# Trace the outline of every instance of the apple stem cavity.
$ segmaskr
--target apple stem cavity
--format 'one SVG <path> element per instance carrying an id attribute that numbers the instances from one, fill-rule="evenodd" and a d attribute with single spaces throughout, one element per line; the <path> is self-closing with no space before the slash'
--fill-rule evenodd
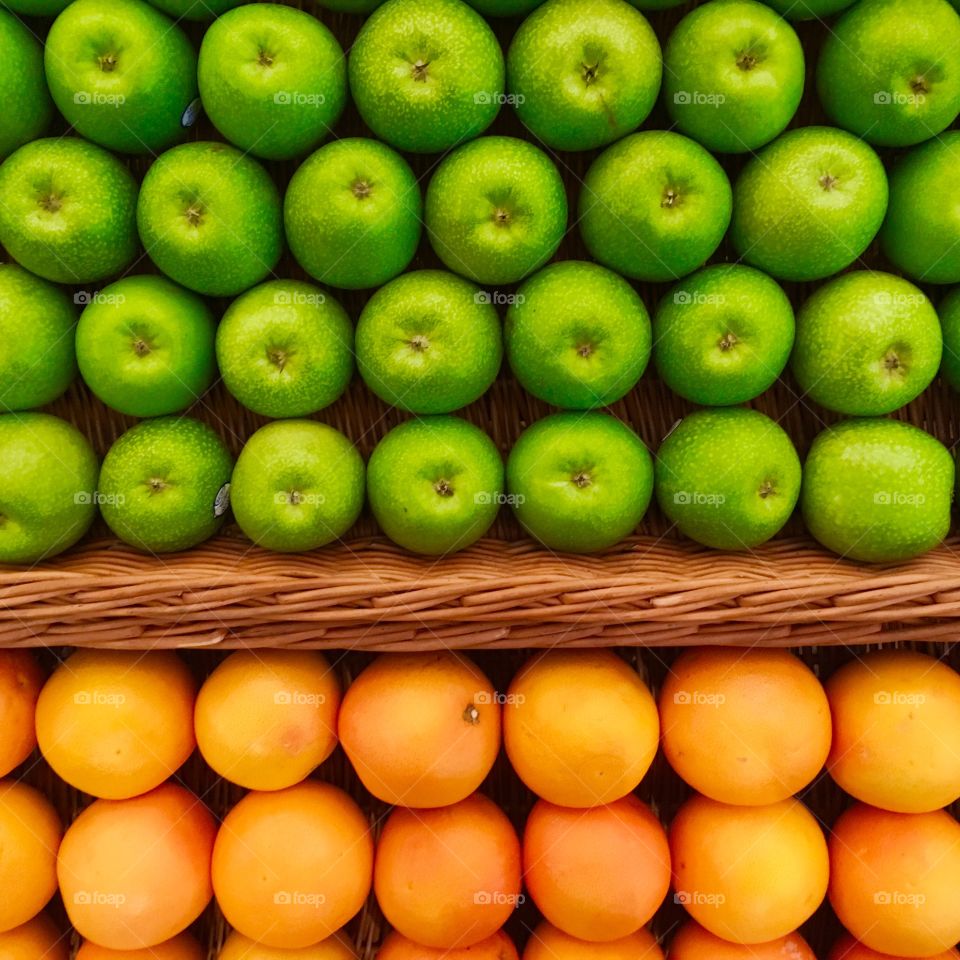
<path id="1" fill-rule="evenodd" d="M 274 62 L 274 57 L 262 48 L 259 50 L 257 63 L 261 66 L 266 67 L 271 67 Z"/>
<path id="2" fill-rule="evenodd" d="M 739 68 L 744 71 L 750 71 L 762 61 L 762 56 L 750 51 L 741 51 L 736 58 L 736 63 Z"/>
<path id="3" fill-rule="evenodd" d="M 165 480 L 157 477 L 148 479 L 147 484 L 150 489 L 151 494 L 158 494 L 167 488 L 168 484 Z"/>
<path id="4" fill-rule="evenodd" d="M 723 352 L 729 351 L 731 349 L 737 344 L 738 339 L 733 332 L 728 331 L 718 342 L 719 349 Z"/>
<path id="5" fill-rule="evenodd" d="M 480 714 L 475 704 L 472 703 L 468 704 L 463 713 L 463 720 L 470 725 L 478 725 L 480 721 Z"/>
<path id="6" fill-rule="evenodd" d="M 766 499 L 776 493 L 775 487 L 772 481 L 766 479 L 760 486 L 758 490 L 758 496 L 762 499 Z"/>
<path id="7" fill-rule="evenodd" d="M 418 60 L 412 64 L 411 73 L 412 79 L 416 82 L 426 82 L 428 78 L 428 73 L 429 61 Z"/>
<path id="8" fill-rule="evenodd" d="M 910 81 L 910 85 L 914 93 L 923 95 L 930 92 L 930 87 L 925 76 L 921 75 L 917 75 Z"/>
<path id="9" fill-rule="evenodd" d="M 679 190 L 673 187 L 667 187 L 664 191 L 661 203 L 661 208 L 671 208 L 680 204 L 680 195 Z"/>
<path id="10" fill-rule="evenodd" d="M 151 352 L 151 345 L 146 340 L 141 337 L 136 337 L 133 341 L 133 350 L 136 355 L 141 357 L 147 355 Z"/>
<path id="11" fill-rule="evenodd" d="M 363 179 L 356 179 L 351 186 L 351 190 L 356 198 L 362 200 L 370 196 L 372 187 L 369 182 Z"/>
<path id="12" fill-rule="evenodd" d="M 445 479 L 439 479 L 434 485 L 434 489 L 437 494 L 442 497 L 448 497 L 453 495 L 454 491 L 452 485 Z"/>
<path id="13" fill-rule="evenodd" d="M 288 359 L 288 352 L 280 348 L 270 348 L 267 352 L 268 360 L 282 372 Z"/>
<path id="14" fill-rule="evenodd" d="M 594 348 L 592 344 L 587 343 L 583 343 L 576 348 L 576 353 L 583 358 L 588 358 L 594 353 Z"/>
<path id="15" fill-rule="evenodd" d="M 891 350 L 886 355 L 884 359 L 884 366 L 888 373 L 902 375 L 905 368 L 900 358 L 895 352 Z"/>
<path id="16" fill-rule="evenodd" d="M 98 56 L 98 63 L 101 71 L 107 73 L 115 71 L 118 61 L 118 57 L 112 53 L 111 53 Z"/>
<path id="17" fill-rule="evenodd" d="M 572 481 L 575 486 L 581 489 L 585 488 L 591 484 L 591 477 L 584 471 L 579 471 L 572 476 Z"/>
<path id="18" fill-rule="evenodd" d="M 40 197 L 38 201 L 40 207 L 51 213 L 56 213 L 62 208 L 62 201 L 60 197 L 53 193 L 49 193 Z"/>
<path id="19" fill-rule="evenodd" d="M 416 352 L 425 352 L 429 346 L 429 342 L 426 336 L 419 334 L 411 338 L 408 342 L 409 347 Z"/>
<path id="20" fill-rule="evenodd" d="M 829 191 L 835 187 L 839 182 L 839 178 L 827 173 L 822 175 L 819 179 L 819 184 L 825 191 Z"/>
<path id="21" fill-rule="evenodd" d="M 184 212 L 185 217 L 191 226 L 197 227 L 202 223 L 203 217 L 203 208 L 195 202 L 188 205 Z"/>
<path id="22" fill-rule="evenodd" d="M 582 75 L 585 85 L 589 86 L 596 82 L 598 78 L 599 68 L 599 62 L 592 64 L 581 63 L 582 71 Z"/>
<path id="23" fill-rule="evenodd" d="M 505 226 L 509 224 L 511 219 L 511 215 L 509 211 L 502 207 L 498 207 L 494 210 L 493 219 L 497 224 Z"/>

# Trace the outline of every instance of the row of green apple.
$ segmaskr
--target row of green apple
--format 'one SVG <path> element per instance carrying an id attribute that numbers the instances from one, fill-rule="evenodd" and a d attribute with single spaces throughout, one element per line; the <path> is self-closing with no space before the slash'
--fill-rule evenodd
<path id="1" fill-rule="evenodd" d="M 853 416 L 881 415 L 898 409 L 924 392 L 941 366 L 947 382 L 960 391 L 960 286 L 948 293 L 937 312 L 921 290 L 899 276 L 854 270 L 826 282 L 802 305 L 796 317 L 785 291 L 769 276 L 742 264 L 714 264 L 686 277 L 663 297 L 651 319 L 642 299 L 621 276 L 592 262 L 560 261 L 544 267 L 509 295 L 502 327 L 494 296 L 455 274 L 437 270 L 410 271 L 390 281 L 370 298 L 354 326 L 340 302 L 312 283 L 272 279 L 245 292 L 228 307 L 218 324 L 206 300 L 158 275 L 130 275 L 95 292 L 75 296 L 13 264 L 0 265 L 0 330 L 8 346 L 0 359 L 0 411 L 29 410 L 52 402 L 68 388 L 77 369 L 93 393 L 112 409 L 136 417 L 166 416 L 188 408 L 220 377 L 237 400 L 257 414 L 275 418 L 302 417 L 326 408 L 342 395 L 357 368 L 368 388 L 387 403 L 414 414 L 447 414 L 478 400 L 498 376 L 504 352 L 517 379 L 529 393 L 561 409 L 593 409 L 614 403 L 635 388 L 652 354 L 661 380 L 682 397 L 708 407 L 748 402 L 770 387 L 789 363 L 803 394 L 830 410 Z M 78 323 L 76 300 L 84 304 Z"/>
<path id="2" fill-rule="evenodd" d="M 235 464 L 218 434 L 197 419 L 168 417 L 142 421 L 115 441 L 100 466 L 87 440 L 71 424 L 45 413 L 0 414 L 0 456 L 5 464 L 4 512 L 0 517 L 0 562 L 29 563 L 54 555 L 79 540 L 99 512 L 116 535 L 139 549 L 159 554 L 192 548 L 216 532 L 230 507 L 239 526 L 255 544 L 278 551 L 307 551 L 341 539 L 358 519 L 366 498 L 380 527 L 394 542 L 416 553 L 440 556 L 465 548 L 488 532 L 501 506 L 508 503 L 527 532 L 551 550 L 586 554 L 612 547 L 637 529 L 654 494 L 667 518 L 683 533 L 706 546 L 737 550 L 756 547 L 780 531 L 800 501 L 804 521 L 816 540 L 846 557 L 873 562 L 904 561 L 938 545 L 950 529 L 955 473 L 954 457 L 937 439 L 910 424 L 883 418 L 847 419 L 818 434 L 803 468 L 790 438 L 774 421 L 753 409 L 725 408 L 698 411 L 683 419 L 664 439 L 654 460 L 637 434 L 620 420 L 601 412 L 560 412 L 535 422 L 523 432 L 504 463 L 493 441 L 481 429 L 454 415 L 409 419 L 386 434 L 366 464 L 349 439 L 332 427 L 313 420 L 277 420 L 261 428 L 247 440 Z"/>
<path id="3" fill-rule="evenodd" d="M 794 29 L 769 6 L 749 0 L 707 2 L 682 18 L 663 50 L 645 16 L 624 0 L 552 0 L 537 6 L 518 28 L 505 59 L 494 31 L 472 7 L 457 0 L 394 0 L 380 5 L 364 23 L 347 58 L 334 35 L 318 19 L 290 6 L 231 3 L 206 31 L 198 55 L 183 29 L 143 0 L 77 0 L 63 9 L 48 32 L 38 86 L 45 80 L 54 104 L 80 135 L 110 149 L 128 153 L 157 153 L 177 143 L 193 117 L 196 98 L 223 137 L 250 154 L 269 160 L 298 158 L 318 146 L 339 118 L 350 92 L 361 116 L 378 138 L 406 152 L 442 152 L 487 130 L 504 103 L 510 103 L 533 135 L 551 148 L 568 151 L 601 147 L 636 129 L 647 119 L 663 87 L 665 108 L 678 128 L 715 152 L 753 151 L 784 131 L 800 104 L 805 78 L 805 55 Z M 960 21 L 947 0 L 913 0 L 908 17 L 898 0 L 869 0 L 857 4 L 830 29 L 816 69 L 817 90 L 831 121 L 877 145 L 904 146 L 927 140 L 948 128 L 960 110 L 960 76 L 948 66 L 960 57 Z M 21 142 L 38 137 L 51 111 L 46 89 L 30 97 L 33 114 Z M 805 3 L 778 0 L 770 5 L 790 12 Z M 409 67 L 388 69 L 398 58 Z M 831 12 L 850 5 L 833 1 Z M 755 84 L 743 79 L 756 71 Z"/>

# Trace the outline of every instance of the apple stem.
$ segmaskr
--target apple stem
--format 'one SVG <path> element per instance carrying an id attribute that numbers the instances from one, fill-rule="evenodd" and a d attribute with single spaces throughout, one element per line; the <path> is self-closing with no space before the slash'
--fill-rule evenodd
<path id="1" fill-rule="evenodd" d="M 913 91 L 918 94 L 925 94 L 929 92 L 929 87 L 926 79 L 923 75 L 918 75 L 913 78 L 910 85 Z"/>
<path id="2" fill-rule="evenodd" d="M 154 477 L 148 480 L 148 485 L 154 494 L 162 492 L 169 485 L 163 479 Z"/>
<path id="3" fill-rule="evenodd" d="M 731 349 L 738 341 L 737 337 L 733 333 L 728 331 L 718 342 L 718 346 L 721 351 L 725 352 Z"/>
<path id="4" fill-rule="evenodd" d="M 417 60 L 412 66 L 411 74 L 414 81 L 421 82 L 426 82 L 428 78 L 428 71 L 429 61 Z"/>
<path id="5" fill-rule="evenodd" d="M 775 488 L 773 483 L 766 479 L 759 488 L 758 494 L 761 499 L 765 499 L 775 493 Z"/>
<path id="6" fill-rule="evenodd" d="M 39 201 L 39 205 L 48 212 L 55 213 L 61 209 L 62 204 L 61 197 L 51 193 L 40 197 Z"/>
<path id="7" fill-rule="evenodd" d="M 259 50 L 258 61 L 259 65 L 266 67 L 272 66 L 274 62 L 274 57 L 265 51 L 266 50 L 261 49 Z"/>
<path id="8" fill-rule="evenodd" d="M 285 366 L 287 358 L 287 352 L 280 348 L 272 348 L 268 350 L 268 357 L 269 361 L 282 371 Z"/>
<path id="9" fill-rule="evenodd" d="M 584 343 L 577 348 L 576 352 L 580 357 L 587 358 L 591 356 L 594 351 L 592 344 Z"/>
<path id="10" fill-rule="evenodd" d="M 753 53 L 743 51 L 737 55 L 736 61 L 737 65 L 741 70 L 747 71 L 752 70 L 760 61 L 760 57 Z"/>
<path id="11" fill-rule="evenodd" d="M 191 203 L 184 212 L 184 215 L 191 226 L 198 226 L 202 221 L 203 210 L 197 203 Z"/>
<path id="12" fill-rule="evenodd" d="M 102 72 L 113 72 L 116 67 L 118 60 L 117 56 L 111 53 L 99 56 L 98 59 L 98 64 Z"/>
<path id="13" fill-rule="evenodd" d="M 599 63 L 595 63 L 591 65 L 582 64 L 583 77 L 584 83 L 588 86 L 596 82 L 599 68 Z"/>
<path id="14" fill-rule="evenodd" d="M 139 356 L 144 356 L 150 353 L 151 351 L 150 345 L 141 337 L 137 337 L 133 342 L 133 351 Z"/>
<path id="15" fill-rule="evenodd" d="M 583 471 L 579 471 L 571 478 L 574 485 L 581 489 L 590 485 L 591 480 L 588 474 Z"/>
<path id="16" fill-rule="evenodd" d="M 672 187 L 665 189 L 661 203 L 661 207 L 668 208 L 678 205 L 680 201 L 680 196 L 679 191 Z"/>
<path id="17" fill-rule="evenodd" d="M 445 479 L 440 479 L 435 483 L 434 488 L 436 493 L 441 496 L 444 497 L 452 496 L 454 492 L 451 484 Z"/>
<path id="18" fill-rule="evenodd" d="M 463 717 L 464 721 L 472 725 L 477 725 L 480 721 L 480 713 L 476 706 L 472 703 L 468 704 L 463 713 Z"/>
<path id="19" fill-rule="evenodd" d="M 502 225 L 506 225 L 510 222 L 511 216 L 509 211 L 499 207 L 495 209 L 493 218 L 495 222 Z"/>
<path id="20" fill-rule="evenodd" d="M 819 183 L 824 190 L 827 191 L 831 190 L 839 181 L 839 179 L 829 174 L 824 174 L 819 178 Z"/>
<path id="21" fill-rule="evenodd" d="M 409 346 L 416 352 L 425 352 L 429 345 L 429 340 L 423 335 L 416 335 L 408 341 Z"/>
<path id="22" fill-rule="evenodd" d="M 902 365 L 899 357 L 891 351 L 891 352 L 887 354 L 884 361 L 886 369 L 891 372 L 895 371 L 900 369 Z"/>
<path id="23" fill-rule="evenodd" d="M 365 199 L 371 194 L 371 187 L 368 181 L 363 179 L 358 179 L 353 182 L 351 187 L 353 194 L 359 199 Z"/>

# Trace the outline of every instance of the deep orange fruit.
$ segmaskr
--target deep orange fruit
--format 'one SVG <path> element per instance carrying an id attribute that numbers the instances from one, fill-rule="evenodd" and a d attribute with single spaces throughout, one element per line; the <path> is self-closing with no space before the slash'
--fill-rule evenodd
<path id="1" fill-rule="evenodd" d="M 432 948 L 415 943 L 396 931 L 391 931 L 384 940 L 376 955 L 376 960 L 518 960 L 518 954 L 514 943 L 502 929 L 489 937 L 470 946 L 452 949 Z"/>
<path id="2" fill-rule="evenodd" d="M 844 934 L 835 943 L 828 956 L 828 960 L 905 960 L 888 954 L 878 952 L 857 941 L 848 934 Z M 960 953 L 957 949 L 954 948 L 927 958 L 927 960 L 958 960 Z"/>
<path id="3" fill-rule="evenodd" d="M 544 920 L 533 932 L 523 953 L 523 960 L 663 960 L 663 952 L 654 937 L 645 927 L 623 938 L 601 942 L 586 941 L 570 936 Z"/>
<path id="4" fill-rule="evenodd" d="M 99 946 L 89 941 L 83 942 L 74 960 L 206 960 L 206 953 L 194 937 L 187 933 L 182 933 L 176 937 L 152 947 L 136 950 L 113 950 Z"/>
<path id="5" fill-rule="evenodd" d="M 0 935 L 0 960 L 69 960 L 70 952 L 69 936 L 61 932 L 45 914 L 39 914 L 31 920 Z M 78 955 L 78 960 L 84 959 Z"/>
<path id="6" fill-rule="evenodd" d="M 356 951 L 346 937 L 340 934 L 335 934 L 315 944 L 301 948 L 287 949 L 272 947 L 253 941 L 234 930 L 227 938 L 216 960 L 356 960 Z"/>
<path id="7" fill-rule="evenodd" d="M 670 944 L 669 952 L 670 960 L 817 960 L 816 955 L 802 936 L 796 932 L 769 942 L 746 945 L 730 943 L 714 935 L 691 919 L 676 932 Z"/>
<path id="8" fill-rule="evenodd" d="M 34 720 L 36 705 L 43 682 L 43 672 L 31 652 L 24 650 L 2 649 L 0 653 L 0 777 L 4 777 L 28 758 L 37 743 Z"/>

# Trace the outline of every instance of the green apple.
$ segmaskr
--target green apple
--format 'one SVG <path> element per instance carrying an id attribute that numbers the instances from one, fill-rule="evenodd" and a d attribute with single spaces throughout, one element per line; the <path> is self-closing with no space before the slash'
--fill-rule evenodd
<path id="1" fill-rule="evenodd" d="M 850 265 L 864 253 L 882 224 L 888 201 L 888 186 L 883 164 L 870 146 L 847 132 L 832 128 L 813 126 L 789 131 L 770 144 L 747 164 L 735 184 L 731 236 L 736 250 L 746 262 L 781 280 L 805 281 L 827 277 Z"/>
<path id="2" fill-rule="evenodd" d="M 687 14 L 671 33 L 665 50 L 664 93 L 668 111 L 679 132 L 689 135 L 713 152 L 740 153 L 757 149 L 779 135 L 796 113 L 804 89 L 805 65 L 803 50 L 795 31 L 768 7 L 753 0 L 711 0 Z"/>
<path id="3" fill-rule="evenodd" d="M 230 480 L 233 460 L 219 436 L 207 425 L 188 417 L 162 417 L 143 421 L 125 432 L 109 449 L 101 467 L 98 489 L 98 499 L 103 517 L 116 536 L 138 549 L 157 554 L 185 550 L 206 540 L 218 530 L 229 507 Z"/>
<path id="4" fill-rule="evenodd" d="M 372 139 L 348 138 L 325 145 L 304 161 L 291 178 L 284 200 L 284 222 L 291 251 L 307 273 L 324 284 L 349 289 L 363 289 L 381 285 L 404 270 L 414 257 L 421 235 L 422 200 L 418 182 L 406 161 L 389 147 Z"/>
<path id="5" fill-rule="evenodd" d="M 108 406 L 130 416 L 149 417 L 178 413 L 194 403 L 212 385 L 217 373 L 214 351 L 216 321 L 204 300 L 159 275 L 128 276 L 89 296 L 76 329 L 77 359 L 82 377 L 94 394 Z"/>
<path id="6" fill-rule="evenodd" d="M 487 297 L 478 287 L 455 275 L 434 269 L 405 273 L 377 291 L 363 309 L 356 328 L 356 352 L 359 371 L 369 389 L 387 403 L 417 414 L 445 414 L 473 402 L 486 392 L 498 374 L 502 357 L 502 334 L 498 313 Z"/>
<path id="7" fill-rule="evenodd" d="M 929 143 L 912 149 L 893 166 L 890 176 L 890 204 L 881 233 L 881 243 L 885 254 L 898 269 L 917 280 L 938 284 L 960 282 L 960 131 L 948 131 Z"/>
<path id="8" fill-rule="evenodd" d="M 800 21 L 813 19 L 822 20 L 844 10 L 856 0 L 763 0 L 766 4 L 788 19 Z"/>
<path id="9" fill-rule="evenodd" d="M 626 137 L 605 150 L 589 167 L 579 198 L 580 230 L 587 248 L 596 260 L 628 277 L 650 281 L 669 281 L 686 275 L 701 266 L 716 250 L 730 223 L 732 198 L 729 180 L 718 162 L 698 143 L 673 132 L 646 131 Z"/>
<path id="10" fill-rule="evenodd" d="M 605 145 L 636 129 L 649 115 L 659 92 L 662 69 L 660 47 L 656 35 L 646 19 L 624 0 L 548 0 L 526 19 L 513 38 L 507 58 L 507 86 L 520 119 L 540 141 L 557 150 L 586 150 Z"/>
<path id="11" fill-rule="evenodd" d="M 812 444 L 804 466 L 801 504 L 804 521 L 812 536 L 829 549 L 849 559 L 871 562 L 903 562 L 930 550 L 943 540 L 950 528 L 955 469 L 951 453 L 936 438 L 908 423 L 887 419 L 869 418 L 844 420 L 820 432 Z"/>
<path id="12" fill-rule="evenodd" d="M 223 316 L 216 333 L 216 355 L 222 378 L 228 390 L 247 408 L 259 414 L 275 418 L 301 417 L 329 406 L 343 393 L 350 381 L 353 371 L 353 326 L 345 310 L 337 301 L 312 284 L 291 280 L 272 280 L 249 290 L 233 301 Z"/>
<path id="13" fill-rule="evenodd" d="M 519 281 L 551 259 L 566 230 L 567 202 L 563 181 L 550 158 L 533 144 L 513 137 L 482 137 L 455 150 L 440 163 L 429 184 L 425 204 L 425 223 L 433 249 L 447 267 L 481 284 L 507 284 Z"/>
<path id="14" fill-rule="evenodd" d="M 35 140 L 18 149 L 0 167 L 0 242 L 8 254 L 30 271 L 49 280 L 72 284 L 96 281 L 120 272 L 135 258 L 138 248 L 135 220 L 137 185 L 128 169 L 110 153 L 77 137 Z"/>
<path id="15" fill-rule="evenodd" d="M 154 161 L 143 180 L 137 208 L 137 223 L 143 244 L 157 267 L 177 282 L 200 293 L 215 296 L 233 296 L 264 279 L 277 264 L 283 245 L 280 196 L 272 179 L 260 164 L 231 146 L 217 142 L 193 142 L 173 148 Z"/>
<path id="16" fill-rule="evenodd" d="M 824 109 L 835 123 L 872 143 L 883 146 L 906 146 L 930 139 L 952 124 L 960 111 L 960 17 L 946 0 L 861 0 L 827 30 L 817 66 L 817 90 Z"/>
<path id="17" fill-rule="evenodd" d="M 5 119 L 0 131 L 0 162 L 21 145 L 40 137 L 50 125 L 53 115 L 53 105 L 46 83 L 43 64 L 43 48 L 31 31 L 15 16 L 0 9 L 0 45 L 5 53 L 0 69 L 0 97 L 5 105 Z"/>
<path id="18" fill-rule="evenodd" d="M 42 406 L 56 399 L 71 385 L 77 371 L 74 343 L 77 309 L 63 290 L 14 264 L 0 264 L 0 342 L 6 344 L 0 358 L 0 411 L 17 411 Z"/>
<path id="19" fill-rule="evenodd" d="M 23 16 L 38 17 L 56 16 L 73 0 L 2 0 L 1 6 Z"/>
<path id="20" fill-rule="evenodd" d="M 349 60 L 349 87 L 360 115 L 377 137 L 401 150 L 419 153 L 442 152 L 485 131 L 496 116 L 504 97 L 504 60 L 498 40 L 481 16 L 461 0 L 388 0 L 366 20 L 351 49 Z"/>
<path id="21" fill-rule="evenodd" d="M 341 114 L 346 100 L 346 60 L 336 37 L 318 19 L 294 7 L 270 3 L 251 3 L 231 9 L 214 21 L 204 36 L 199 55 L 198 78 L 204 110 L 219 132 L 236 146 L 256 156 L 273 160 L 290 159 L 314 149 L 329 133 Z"/>
<path id="22" fill-rule="evenodd" d="M 58 109 L 80 135 L 110 149 L 127 153 L 156 153 L 181 140 L 196 111 L 190 109 L 198 94 L 196 52 L 182 29 L 143 0 L 76 0 L 55 20 L 46 39 L 45 62 L 47 82 Z"/>
<path id="23" fill-rule="evenodd" d="M 544 0 L 467 0 L 471 6 L 485 17 L 514 17 L 525 16 L 541 4 Z"/>
<path id="24" fill-rule="evenodd" d="M 761 272 L 741 264 L 714 264 L 694 273 L 672 289 L 658 306 L 653 319 L 654 357 L 659 375 L 671 390 L 692 402 L 709 406 L 730 406 L 758 397 L 777 380 L 787 363 L 794 340 L 794 313 L 789 299 L 776 282 Z"/>
<path id="25" fill-rule="evenodd" d="M 148 0 L 152 5 L 178 20 L 186 20 L 207 21 L 244 2 L 244 0 Z"/>
<path id="26" fill-rule="evenodd" d="M 45 413 L 7 413 L 0 415 L 0 563 L 31 564 L 62 552 L 80 539 L 90 527 L 96 515 L 97 459 L 87 439 L 70 423 Z"/>
<path id="27" fill-rule="evenodd" d="M 369 460 L 367 480 L 370 505 L 378 524 L 391 540 L 412 552 L 435 556 L 456 552 L 475 542 L 489 530 L 503 501 L 504 468 L 502 459 L 492 440 L 479 428 L 455 416 L 437 416 L 407 421 L 394 428 L 378 443 Z"/>
<path id="28" fill-rule="evenodd" d="M 802 391 L 826 409 L 853 416 L 873 416 L 895 411 L 921 394 L 935 377 L 941 361 L 942 337 L 938 315 L 924 293 L 908 281 L 890 274 L 856 270 L 842 275 L 821 286 L 800 308 L 797 318 L 797 336 L 790 366 Z"/>
<path id="29" fill-rule="evenodd" d="M 644 443 L 626 424 L 607 414 L 596 412 L 557 413 L 533 423 L 520 436 L 509 455 L 506 470 L 508 498 L 520 523 L 531 535 L 552 550 L 576 553 L 594 552 L 611 547 L 632 533 L 645 515 L 653 492 L 653 461 Z"/>
<path id="30" fill-rule="evenodd" d="M 310 420 L 283 420 L 270 423 L 256 431 L 244 445 L 233 473 L 231 492 L 234 516 L 242 530 L 255 544 L 276 551 L 297 552 L 315 549 L 343 537 L 359 517 L 364 502 L 365 468 L 362 458 L 349 439 L 328 425 Z"/>
<path id="31" fill-rule="evenodd" d="M 767 541 L 785 525 L 796 505 L 801 489 L 801 464 L 791 439 L 777 423 L 757 411 L 739 408 L 696 411 L 683 419 L 665 438 L 656 454 L 655 483 L 658 503 L 669 520 L 685 535 L 706 546 L 729 550 L 751 549 Z"/>
<path id="32" fill-rule="evenodd" d="M 510 302 L 505 319 L 504 337 L 510 366 L 522 386 L 534 396 L 565 409 L 589 409 L 614 403 L 633 389 L 647 366 L 651 348 L 651 323 L 643 300 L 623 278 L 599 265 L 581 261 L 564 261 L 550 264 L 524 282 Z"/>
<path id="33" fill-rule="evenodd" d="M 938 312 L 942 327 L 943 347 L 941 374 L 950 386 L 956 391 L 960 391 L 960 287 L 956 287 L 950 291 L 940 304 Z"/>

